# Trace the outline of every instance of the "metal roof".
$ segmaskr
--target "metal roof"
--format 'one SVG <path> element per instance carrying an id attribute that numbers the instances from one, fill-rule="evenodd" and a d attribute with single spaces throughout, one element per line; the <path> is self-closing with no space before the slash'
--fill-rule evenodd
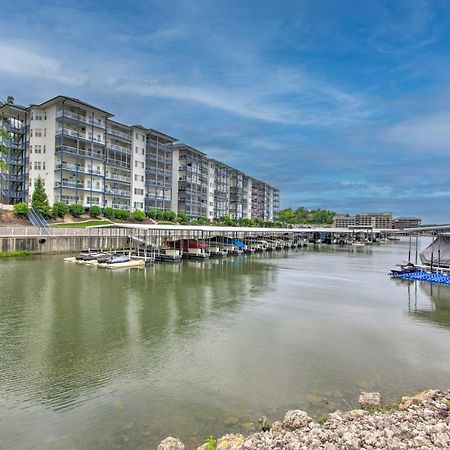
<path id="1" fill-rule="evenodd" d="M 365 231 L 369 231 L 378 234 L 382 232 L 389 232 L 394 234 L 398 233 L 398 230 L 390 229 L 385 230 L 381 229 L 354 230 L 346 228 L 273 228 L 251 227 L 239 227 L 217 226 L 178 225 L 136 224 L 126 224 L 114 223 L 114 226 L 125 228 L 129 228 L 155 230 L 195 231 L 232 233 L 233 232 L 245 232 L 252 233 L 265 232 L 284 233 L 289 232 L 302 233 L 333 233 L 350 234 Z"/>

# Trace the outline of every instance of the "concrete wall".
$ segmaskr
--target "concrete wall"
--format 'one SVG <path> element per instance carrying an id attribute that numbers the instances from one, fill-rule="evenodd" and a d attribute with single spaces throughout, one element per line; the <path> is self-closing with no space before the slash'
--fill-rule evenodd
<path id="1" fill-rule="evenodd" d="M 33 253 L 63 253 L 76 252 L 88 249 L 110 249 L 108 248 L 119 249 L 129 247 L 128 238 L 125 236 L 36 236 L 31 237 L 21 236 L 19 237 L 0 237 L 0 251 L 7 252 L 22 250 L 27 250 Z"/>

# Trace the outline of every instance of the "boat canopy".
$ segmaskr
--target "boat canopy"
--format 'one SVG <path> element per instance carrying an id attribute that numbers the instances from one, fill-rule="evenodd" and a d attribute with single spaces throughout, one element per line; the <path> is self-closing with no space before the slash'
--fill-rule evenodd
<path id="1" fill-rule="evenodd" d="M 450 266 L 450 236 L 438 236 L 429 246 L 420 253 L 420 257 L 422 264 L 427 265 L 431 265 L 431 257 L 433 265 Z"/>
<path id="2" fill-rule="evenodd" d="M 212 238 L 211 237 L 211 241 L 229 245 L 234 245 L 236 248 L 241 249 L 245 247 L 245 245 L 242 241 L 223 236 L 216 236 Z"/>

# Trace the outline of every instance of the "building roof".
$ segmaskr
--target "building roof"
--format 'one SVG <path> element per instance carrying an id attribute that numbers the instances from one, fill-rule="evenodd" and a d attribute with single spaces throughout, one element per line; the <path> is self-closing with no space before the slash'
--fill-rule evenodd
<path id="1" fill-rule="evenodd" d="M 61 95 L 59 95 L 38 105 L 30 105 L 30 107 L 34 106 L 43 107 L 48 106 L 56 102 L 61 101 L 68 100 L 90 108 L 94 109 L 103 113 L 110 117 L 114 115 L 113 114 L 103 110 L 99 108 L 88 103 L 87 103 L 75 98 Z"/>
<path id="2" fill-rule="evenodd" d="M 174 146 L 174 148 L 179 149 L 186 149 L 193 152 L 198 154 L 202 156 L 206 156 L 207 155 L 203 152 L 194 148 L 189 146 L 189 145 L 182 143 L 176 143 Z"/>

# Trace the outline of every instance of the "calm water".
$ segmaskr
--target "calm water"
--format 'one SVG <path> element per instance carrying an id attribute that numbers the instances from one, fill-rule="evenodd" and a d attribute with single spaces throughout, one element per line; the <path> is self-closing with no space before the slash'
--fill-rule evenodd
<path id="1" fill-rule="evenodd" d="M 336 408 L 354 406 L 360 390 L 380 390 L 389 401 L 427 386 L 449 388 L 450 372 L 450 288 L 390 280 L 386 274 L 391 265 L 406 258 L 407 242 L 356 250 L 326 247 L 291 252 L 177 265 L 159 265 L 144 270 L 114 272 L 62 262 L 61 255 L 0 261 L 0 449 L 152 449 L 167 435 L 180 437 L 192 448 L 208 436 L 253 429 L 251 423 L 265 413 L 274 421 L 290 408 L 302 408 L 318 416 Z"/>

